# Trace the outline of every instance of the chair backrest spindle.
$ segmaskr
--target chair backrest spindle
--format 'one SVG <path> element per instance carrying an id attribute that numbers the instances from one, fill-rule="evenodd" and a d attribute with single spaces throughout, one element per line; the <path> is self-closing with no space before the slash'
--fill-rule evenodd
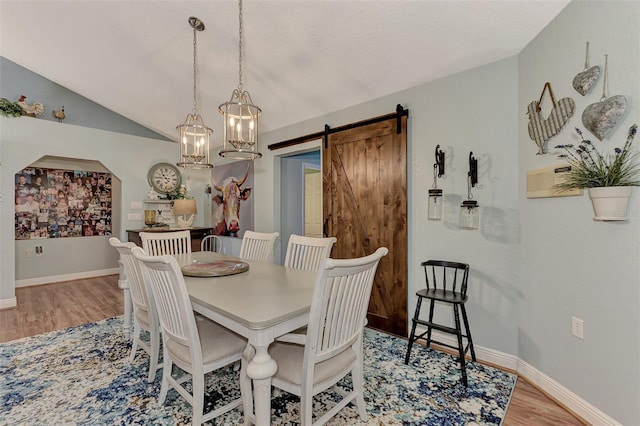
<path id="1" fill-rule="evenodd" d="M 421 263 L 424 268 L 427 289 L 439 290 L 455 292 L 459 292 L 466 296 L 469 268 L 468 264 L 457 262 L 433 260 L 429 260 Z M 440 277 L 436 270 L 441 270 L 442 275 Z"/>
<path id="2" fill-rule="evenodd" d="M 337 240 L 335 237 L 323 238 L 308 237 L 292 234 L 289 239 L 287 250 L 284 263 L 284 266 L 300 270 L 313 271 L 317 271 L 322 260 L 329 257 L 333 245 Z"/>
<path id="3" fill-rule="evenodd" d="M 207 251 L 220 253 L 224 253 L 223 241 L 219 236 L 215 235 L 206 235 L 201 242 L 201 251 Z"/>
<path id="4" fill-rule="evenodd" d="M 273 249 L 275 241 L 279 234 L 278 232 L 270 233 L 260 233 L 247 230 L 243 236 L 239 256 L 242 259 L 263 262 L 273 262 Z"/>
<path id="5" fill-rule="evenodd" d="M 376 269 L 380 259 L 388 253 L 388 248 L 382 247 L 371 255 L 356 259 L 326 259 L 322 261 L 316 281 L 310 315 L 305 351 L 312 351 L 304 356 L 307 365 L 312 365 L 335 356 L 353 345 L 360 336 L 365 324 L 367 310 Z"/>
<path id="6" fill-rule="evenodd" d="M 140 235 L 142 242 L 142 248 L 151 256 L 173 255 L 180 254 L 191 253 L 191 240 L 190 231 L 184 230 L 185 231 L 162 232 L 141 232 Z"/>

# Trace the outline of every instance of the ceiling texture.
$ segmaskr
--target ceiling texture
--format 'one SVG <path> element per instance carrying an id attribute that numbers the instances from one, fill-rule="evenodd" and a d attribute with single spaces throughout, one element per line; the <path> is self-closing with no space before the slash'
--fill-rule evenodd
<path id="1" fill-rule="evenodd" d="M 262 133 L 335 111 L 517 54 L 568 4 L 569 0 L 498 0 L 388 1 L 320 0 L 311 1 L 243 0 L 243 85 L 263 112 L 260 124 Z M 214 130 L 213 143 L 221 143 L 222 119 L 217 107 L 229 99 L 238 82 L 238 2 L 227 0 L 192 1 L 180 0 L 115 0 L 105 1 L 83 0 L 0 0 L 0 55 L 173 140 L 177 140 L 176 126 L 183 122 L 193 103 L 193 31 L 187 20 L 192 15 L 204 21 L 206 30 L 197 34 L 198 77 L 197 82 L 197 106 L 207 125 Z"/>

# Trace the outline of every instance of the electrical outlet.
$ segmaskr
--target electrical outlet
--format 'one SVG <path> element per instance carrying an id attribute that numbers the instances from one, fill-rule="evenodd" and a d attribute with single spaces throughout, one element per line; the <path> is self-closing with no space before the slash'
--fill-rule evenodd
<path id="1" fill-rule="evenodd" d="M 136 201 L 134 201 L 130 203 L 130 209 L 134 210 L 137 209 L 142 209 L 142 202 Z"/>
<path id="2" fill-rule="evenodd" d="M 28 249 L 25 250 L 25 257 L 33 257 L 33 249 L 28 248 Z"/>
<path id="3" fill-rule="evenodd" d="M 572 335 L 580 339 L 584 339 L 584 325 L 583 320 L 575 317 L 572 317 Z"/>
<path id="4" fill-rule="evenodd" d="M 142 219 L 142 213 L 128 213 L 127 217 L 129 221 L 141 221 Z"/>

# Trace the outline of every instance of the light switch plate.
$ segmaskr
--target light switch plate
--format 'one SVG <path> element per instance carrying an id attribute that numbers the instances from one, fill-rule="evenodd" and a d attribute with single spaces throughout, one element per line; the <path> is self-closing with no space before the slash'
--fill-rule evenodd
<path id="1" fill-rule="evenodd" d="M 134 210 L 135 209 L 142 209 L 142 202 L 136 201 L 132 201 L 130 204 L 130 209 Z"/>
<path id="2" fill-rule="evenodd" d="M 142 219 L 142 213 L 128 213 L 127 218 L 128 220 L 133 221 L 139 220 L 140 222 Z"/>

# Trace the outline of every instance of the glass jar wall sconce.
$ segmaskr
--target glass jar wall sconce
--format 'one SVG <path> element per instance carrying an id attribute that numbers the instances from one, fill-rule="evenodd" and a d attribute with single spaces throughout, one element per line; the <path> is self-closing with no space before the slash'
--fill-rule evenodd
<path id="1" fill-rule="evenodd" d="M 468 185 L 468 199 L 462 202 L 461 206 L 459 226 L 463 229 L 477 229 L 479 226 L 479 205 L 477 201 L 473 200 L 473 196 L 470 189 L 478 183 L 477 163 L 477 159 L 474 158 L 472 152 L 469 153 L 469 168 L 467 181 Z"/>
<path id="2" fill-rule="evenodd" d="M 443 193 L 442 189 L 437 188 L 437 179 L 445 174 L 445 153 L 440 149 L 440 145 L 437 145 L 435 149 L 435 163 L 433 166 L 433 183 L 432 188 L 428 190 L 428 220 L 441 220 L 443 211 Z"/>

